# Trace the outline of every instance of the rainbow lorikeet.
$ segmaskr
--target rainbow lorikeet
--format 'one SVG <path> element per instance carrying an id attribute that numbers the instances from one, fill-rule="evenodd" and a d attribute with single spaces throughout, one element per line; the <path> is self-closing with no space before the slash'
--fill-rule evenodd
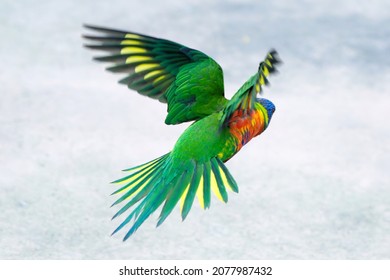
<path id="1" fill-rule="evenodd" d="M 113 193 L 120 196 L 112 205 L 123 203 L 123 207 L 115 214 L 113 219 L 129 211 L 124 220 L 113 233 L 114 234 L 130 222 L 132 224 L 124 238 L 125 240 L 132 235 L 153 212 L 163 204 L 157 225 L 161 225 L 180 200 L 181 216 L 183 220 L 188 215 L 196 195 L 203 209 L 210 207 L 211 191 L 225 203 L 228 199 L 227 190 L 238 192 L 238 185 L 224 164 L 254 137 L 263 132 L 268 126 L 275 109 L 273 102 L 257 96 L 262 92 L 262 86 L 268 84 L 267 77 L 275 70 L 275 66 L 279 61 L 275 50 L 271 50 L 260 64 L 257 73 L 250 77 L 230 100 L 224 97 L 223 73 L 221 68 L 212 58 L 201 52 L 171 41 L 131 32 L 86 25 L 85 27 L 98 33 L 97 35 L 87 35 L 83 37 L 95 43 L 84 45 L 88 48 L 108 52 L 105 56 L 94 57 L 94 60 L 113 63 L 107 70 L 127 74 L 119 83 L 124 84 L 141 94 L 168 104 L 166 124 L 177 124 L 190 121 L 194 121 L 179 138 L 171 152 L 144 164 L 125 170 L 129 175 L 114 182 L 123 186 Z"/>

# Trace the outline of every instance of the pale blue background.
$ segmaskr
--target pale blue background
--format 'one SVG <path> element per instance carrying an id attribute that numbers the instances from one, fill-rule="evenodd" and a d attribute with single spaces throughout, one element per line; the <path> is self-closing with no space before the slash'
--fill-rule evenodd
<path id="1" fill-rule="evenodd" d="M 0 4 L 0 163 L 0 259 L 390 259 L 390 96 L 390 2 L 386 0 L 356 1 L 325 0 L 321 1 L 209 1 L 131 1 L 127 0 L 113 1 L 25 1 L 2 0 Z M 277 108 L 270 126 L 264 134 L 251 142 L 234 158 L 226 164 L 239 183 L 240 195 L 231 194 L 227 206 L 214 199 L 210 210 L 204 212 L 196 205 L 185 222 L 181 222 L 177 209 L 160 228 L 155 229 L 157 213 L 125 244 L 121 240 L 125 232 L 109 237 L 119 221 L 109 221 L 116 210 L 108 208 L 115 198 L 108 196 L 115 188 L 109 182 L 122 176 L 121 169 L 145 162 L 169 151 L 187 124 L 167 127 L 163 122 L 166 109 L 164 105 L 130 91 L 115 82 L 121 77 L 104 72 L 104 65 L 91 62 L 92 53 L 82 48 L 82 23 L 95 24 L 139 32 L 170 39 L 203 51 L 218 61 L 224 69 L 226 94 L 230 98 L 244 81 L 256 71 L 259 62 L 270 48 L 276 48 L 284 62 L 278 75 L 271 78 L 271 87 L 265 90 L 265 96 L 273 101 Z"/>

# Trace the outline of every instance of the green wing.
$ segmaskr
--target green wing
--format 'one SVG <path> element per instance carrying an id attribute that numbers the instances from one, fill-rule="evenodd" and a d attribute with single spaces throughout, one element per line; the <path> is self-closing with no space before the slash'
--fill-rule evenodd
<path id="1" fill-rule="evenodd" d="M 224 110 L 221 122 L 222 125 L 226 125 L 228 121 L 234 112 L 240 109 L 244 111 L 248 111 L 253 110 L 257 94 L 261 94 L 262 90 L 262 86 L 269 84 L 267 77 L 272 73 L 276 71 L 275 65 L 280 63 L 277 52 L 275 50 L 271 50 L 267 55 L 264 61 L 259 64 L 258 72 L 254 75 L 242 86 L 228 103 Z"/>
<path id="2" fill-rule="evenodd" d="M 94 57 L 95 60 L 112 63 L 106 70 L 113 72 L 124 73 L 128 74 L 118 82 L 124 84 L 141 94 L 168 104 L 168 114 L 165 121 L 168 124 L 175 124 L 202 118 L 221 109 L 228 102 L 224 97 L 223 74 L 221 67 L 212 59 L 203 53 L 168 40 L 156 38 L 136 33 L 86 25 L 85 27 L 99 33 L 98 36 L 92 35 L 87 35 L 83 37 L 95 43 L 84 45 L 88 48 L 105 51 L 109 55 Z"/>

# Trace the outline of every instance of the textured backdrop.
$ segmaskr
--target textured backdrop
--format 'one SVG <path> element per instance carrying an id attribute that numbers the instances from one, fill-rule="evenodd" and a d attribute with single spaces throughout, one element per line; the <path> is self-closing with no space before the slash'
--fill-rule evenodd
<path id="1" fill-rule="evenodd" d="M 26 1 L 2 0 L 0 4 L 0 192 L 0 259 L 390 259 L 390 96 L 390 1 L 375 1 L 286 1 L 178 1 L 172 0 L 112 1 Z M 164 105 L 139 95 L 116 83 L 119 77 L 105 72 L 103 64 L 91 62 L 92 53 L 82 48 L 82 23 L 93 24 L 134 31 L 173 40 L 206 53 L 219 62 L 224 70 L 226 95 L 230 98 L 244 81 L 257 70 L 258 63 L 272 47 L 277 49 L 284 63 L 280 68 L 280 74 L 270 78 L 271 87 L 265 89 L 265 97 L 275 102 L 276 110 L 269 128 L 262 136 L 253 140 L 227 164 L 240 187 L 240 195 L 230 194 L 227 206 L 213 198 L 211 208 L 206 212 L 195 206 L 183 224 L 176 210 L 159 229 L 155 229 L 157 214 L 153 215 L 134 236 L 124 243 L 120 240 L 125 232 L 109 237 L 119 221 L 109 221 L 116 210 L 109 207 L 114 200 L 109 194 L 116 188 L 108 183 L 124 175 L 119 170 L 145 162 L 169 151 L 187 124 L 167 127 L 163 122 L 166 110 Z"/>

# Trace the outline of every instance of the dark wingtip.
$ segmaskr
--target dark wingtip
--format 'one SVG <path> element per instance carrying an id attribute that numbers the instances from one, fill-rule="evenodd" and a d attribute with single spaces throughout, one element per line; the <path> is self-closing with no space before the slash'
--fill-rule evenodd
<path id="1" fill-rule="evenodd" d="M 85 23 L 84 22 L 82 26 L 87 29 L 96 30 L 105 29 L 105 28 L 98 26 L 90 24 Z"/>
<path id="2" fill-rule="evenodd" d="M 106 28 L 95 25 L 89 24 L 84 23 L 82 26 L 86 29 L 94 31 L 102 32 L 108 29 Z"/>
<path id="3" fill-rule="evenodd" d="M 124 242 L 136 232 L 136 228 L 131 228 L 128 232 L 123 239 L 123 243 Z"/>
<path id="4" fill-rule="evenodd" d="M 82 34 L 82 38 L 90 40 L 99 40 L 100 39 L 101 41 L 101 37 L 100 37 L 89 35 Z"/>
<path id="5" fill-rule="evenodd" d="M 85 24 L 84 22 L 83 26 L 84 28 L 98 32 L 104 33 L 107 34 L 120 34 L 122 35 L 128 33 L 127 31 L 114 29 L 100 26 L 89 24 Z"/>
<path id="6" fill-rule="evenodd" d="M 281 61 L 279 54 L 276 50 L 275 48 L 271 48 L 269 52 L 269 53 L 272 57 L 274 65 L 275 64 L 277 64 L 282 63 L 282 59 Z"/>
<path id="7" fill-rule="evenodd" d="M 278 53 L 275 48 L 271 48 L 269 52 L 271 55 L 277 55 Z"/>
<path id="8" fill-rule="evenodd" d="M 265 65 L 268 69 L 269 72 L 273 74 L 277 74 L 278 72 L 277 68 L 275 66 L 283 63 L 279 56 L 279 53 L 273 48 L 272 48 L 268 51 L 267 55 L 264 61 L 261 61 L 259 64 L 258 71 L 260 71 L 262 70 L 262 66 Z M 265 60 L 268 60 L 269 60 L 272 65 L 272 66 L 267 65 L 265 64 Z M 266 83 L 267 85 L 267 80 Z"/>
<path id="9" fill-rule="evenodd" d="M 112 236 L 117 233 L 118 229 L 114 230 L 111 234 L 111 236 Z"/>
<path id="10" fill-rule="evenodd" d="M 83 44 L 83 47 L 86 48 L 90 49 L 94 49 L 93 45 L 85 44 Z"/>

